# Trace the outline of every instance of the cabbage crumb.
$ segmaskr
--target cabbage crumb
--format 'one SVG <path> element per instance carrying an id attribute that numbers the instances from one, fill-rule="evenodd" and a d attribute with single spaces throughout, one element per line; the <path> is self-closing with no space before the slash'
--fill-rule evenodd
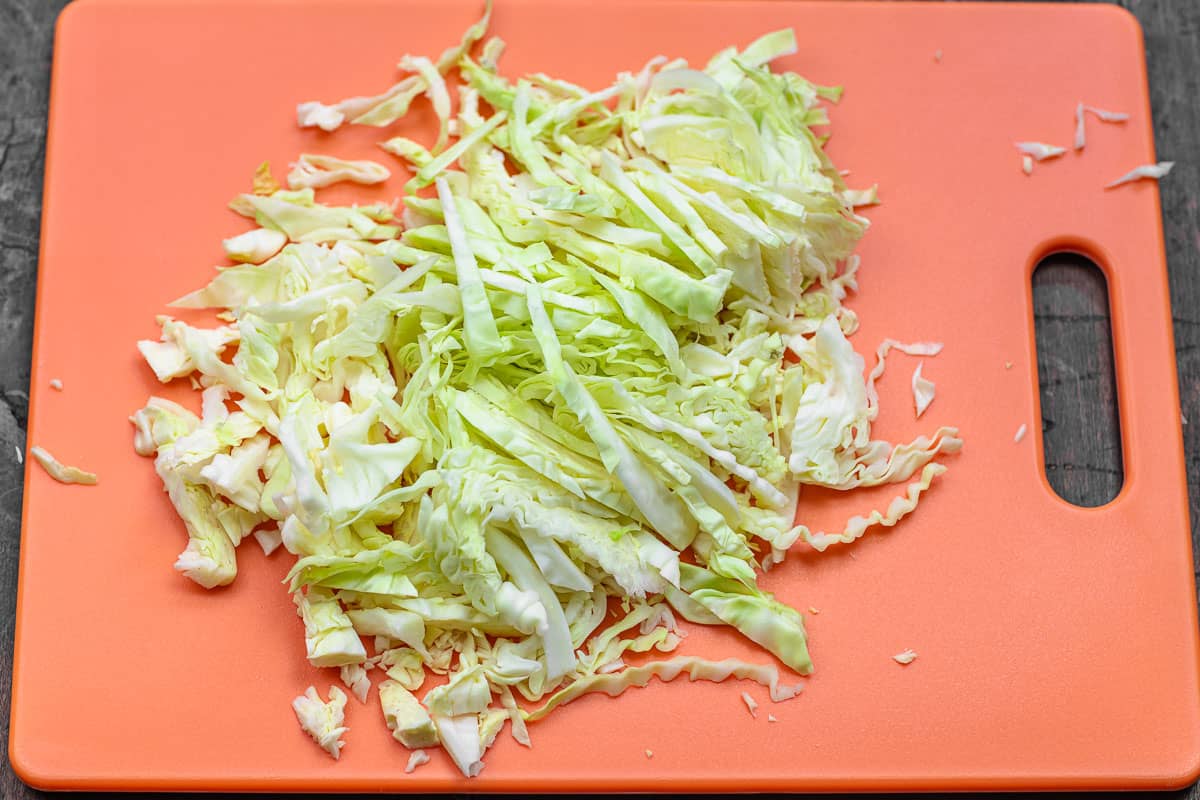
<path id="1" fill-rule="evenodd" d="M 256 169 L 252 183 L 252 194 L 260 196 L 270 196 L 282 188 L 272 175 L 269 161 L 263 161 Z"/>
<path id="2" fill-rule="evenodd" d="M 892 656 L 893 660 L 902 665 L 910 665 L 917 657 L 917 653 L 911 649 L 907 649 L 902 652 Z"/>
<path id="3" fill-rule="evenodd" d="M 412 773 L 418 767 L 430 762 L 431 759 L 426 750 L 419 749 L 412 752 L 406 765 L 404 770 L 406 774 Z"/>
<path id="4" fill-rule="evenodd" d="M 1026 434 L 1027 430 L 1026 424 L 1021 424 L 1017 430 L 1014 436 L 1014 443 L 1018 443 L 1022 441 Z"/>
<path id="5" fill-rule="evenodd" d="M 98 483 L 98 475 L 73 466 L 63 464 L 43 448 L 36 446 L 30 449 L 30 453 L 52 478 L 60 483 L 69 484 L 94 485 Z"/>
<path id="6" fill-rule="evenodd" d="M 1016 142 L 1015 145 L 1020 152 L 1032 158 L 1037 161 L 1041 161 L 1058 157 L 1066 152 L 1066 148 L 1039 142 Z"/>
<path id="7" fill-rule="evenodd" d="M 912 376 L 911 385 L 914 401 L 916 417 L 919 419 L 925 412 L 934 399 L 935 393 L 935 383 L 922 376 L 923 362 L 919 362 Z"/>
<path id="8" fill-rule="evenodd" d="M 751 716 L 757 718 L 758 703 L 748 693 L 743 691 L 741 694 L 741 698 L 745 704 Z"/>
<path id="9" fill-rule="evenodd" d="M 847 189 L 843 191 L 843 196 L 846 200 L 847 204 L 854 208 L 880 204 L 877 185 L 864 190 L 857 190 Z"/>
<path id="10" fill-rule="evenodd" d="M 371 685 L 371 681 L 367 673 L 367 669 L 361 664 L 351 664 L 340 667 L 340 677 L 343 683 L 360 702 L 365 704 Z"/>
<path id="11" fill-rule="evenodd" d="M 260 546 L 265 556 L 270 556 L 282 543 L 282 534 L 278 526 L 253 531 L 253 536 Z"/>
<path id="12" fill-rule="evenodd" d="M 62 381 L 58 378 L 54 378 L 49 381 L 49 386 L 53 389 L 60 392 L 63 391 L 64 386 Z"/>

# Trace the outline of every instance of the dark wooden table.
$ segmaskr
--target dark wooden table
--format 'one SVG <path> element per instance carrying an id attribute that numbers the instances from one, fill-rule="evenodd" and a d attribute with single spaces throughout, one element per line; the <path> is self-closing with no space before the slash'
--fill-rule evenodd
<path id="1" fill-rule="evenodd" d="M 0 0 L 0 523 L 0 727 L 7 742 L 14 609 L 23 475 L 13 445 L 24 451 L 48 92 L 54 20 L 67 0 Z M 1116 494 L 1122 482 L 1104 282 L 1071 258 L 1054 258 L 1039 270 L 1035 280 L 1035 305 L 1048 477 L 1062 496 L 1081 505 L 1099 505 Z M 1200 173 L 1200 0 L 1119 0 L 1141 20 L 1145 33 L 1157 146 L 1160 158 L 1179 162 L 1162 189 L 1182 411 L 1193 424 L 1184 427 L 1194 544 L 1197 539 L 1200 497 L 1200 214 L 1197 184 Z M 36 798 L 44 795 L 22 785 L 4 759 L 0 761 L 0 799 Z M 1169 796 L 1200 797 L 1196 786 Z"/>

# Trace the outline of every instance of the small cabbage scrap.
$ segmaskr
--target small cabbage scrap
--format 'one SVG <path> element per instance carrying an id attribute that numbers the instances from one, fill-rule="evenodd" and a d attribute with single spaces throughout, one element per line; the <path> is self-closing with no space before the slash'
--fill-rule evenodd
<path id="1" fill-rule="evenodd" d="M 361 703 L 365 703 L 372 683 L 365 667 L 361 664 L 348 664 L 340 667 L 340 676 L 343 683 Z"/>
<path id="2" fill-rule="evenodd" d="M 1093 114 L 1099 119 L 1105 122 L 1116 123 L 1122 123 L 1130 119 L 1130 115 L 1123 112 L 1115 112 L 1102 109 L 1092 106 L 1084 106 L 1085 110 Z"/>
<path id="3" fill-rule="evenodd" d="M 351 161 L 325 155 L 311 154 L 302 154 L 292 166 L 287 178 L 289 188 L 293 190 L 321 188 L 339 182 L 348 181 L 364 185 L 377 184 L 390 178 L 390 171 L 382 165 L 368 160 Z"/>
<path id="4" fill-rule="evenodd" d="M 379 684 L 379 697 L 386 724 L 397 740 L 410 749 L 436 746 L 439 740 L 433 721 L 426 709 L 412 693 L 398 682 L 389 680 Z"/>
<path id="5" fill-rule="evenodd" d="M 282 545 L 282 532 L 277 525 L 269 528 L 254 530 L 253 535 L 267 557 Z"/>
<path id="6" fill-rule="evenodd" d="M 258 228 L 223 241 L 223 247 L 227 257 L 232 261 L 246 263 L 261 264 L 279 252 L 287 242 L 287 236 L 279 231 L 263 228 Z"/>
<path id="7" fill-rule="evenodd" d="M 273 176 L 269 162 L 265 161 L 259 164 L 253 177 L 252 186 L 252 194 L 264 196 L 273 194 L 281 188 Z"/>
<path id="8" fill-rule="evenodd" d="M 847 189 L 843 193 L 848 203 L 851 207 L 862 207 L 879 204 L 878 186 L 873 186 L 865 190 L 853 190 Z"/>
<path id="9" fill-rule="evenodd" d="M 427 752 L 421 748 L 412 752 L 406 765 L 404 770 L 406 774 L 412 773 L 420 766 L 429 763 L 431 759 Z"/>
<path id="10" fill-rule="evenodd" d="M 943 348 L 942 342 L 922 342 L 906 343 L 891 339 L 885 339 L 876 349 L 876 362 L 866 377 L 866 400 L 870 419 L 874 419 L 878 413 L 879 404 L 878 393 L 875 385 L 886 369 L 886 359 L 891 350 L 895 349 L 907 355 L 930 357 L 937 356 Z M 919 376 L 914 372 L 913 383 L 914 399 L 917 395 L 917 383 Z M 948 431 L 952 438 L 956 438 L 956 432 Z M 931 393 L 933 388 L 931 383 L 929 388 Z M 918 411 L 918 419 L 922 413 Z"/>
<path id="11" fill-rule="evenodd" d="M 1015 145 L 1020 152 L 1031 157 L 1035 160 L 1040 161 L 1060 156 L 1066 152 L 1066 148 L 1038 142 L 1016 142 Z"/>
<path id="12" fill-rule="evenodd" d="M 1129 183 L 1144 179 L 1158 180 L 1167 175 L 1174 166 L 1174 162 L 1159 162 L 1159 163 L 1139 166 L 1117 179 L 1105 185 L 1104 189 L 1111 189 Z"/>
<path id="13" fill-rule="evenodd" d="M 292 701 L 292 706 L 302 729 L 311 736 L 316 743 L 336 760 L 345 744 L 341 738 L 348 729 L 344 724 L 344 710 L 347 700 L 346 695 L 334 685 L 329 688 L 329 702 L 322 701 L 315 687 L 310 686 L 303 695 L 299 696 Z"/>
<path id="14" fill-rule="evenodd" d="M 899 653 L 892 656 L 893 660 L 902 665 L 907 665 L 912 663 L 917 657 L 917 653 L 909 648 Z"/>
<path id="15" fill-rule="evenodd" d="M 915 407 L 916 417 L 920 418 L 934 399 L 935 393 L 935 383 L 922 376 L 923 362 L 919 362 L 913 373 L 911 383 Z"/>
<path id="16" fill-rule="evenodd" d="M 347 123 L 385 128 L 428 101 L 438 125 L 426 138 L 380 134 L 381 148 L 413 174 L 396 204 L 337 205 L 317 202 L 316 190 L 340 180 L 372 185 L 389 177 L 382 164 L 302 153 L 281 189 L 265 164 L 230 207 L 258 227 L 224 242 L 231 263 L 172 306 L 215 311 L 222 323 L 208 327 L 160 316 L 161 337 L 137 345 L 160 382 L 186 380 L 202 391 L 197 412 L 158 397 L 132 415 L 135 451 L 153 460 L 188 537 L 175 568 L 206 589 L 232 583 L 246 539 L 295 559 L 286 578 L 311 666 L 335 669 L 359 702 L 368 700 L 374 669 L 381 719 L 410 755 L 409 772 L 440 745 L 464 776 L 476 776 L 504 726 L 526 747 L 536 721 L 589 692 L 614 696 L 657 680 L 755 680 L 776 703 L 795 697 L 813 666 L 803 614 L 759 587 L 760 574 L 795 548 L 849 544 L 873 528 L 893 526 L 912 512 L 962 441 L 950 426 L 896 444 L 872 436 L 880 405 L 875 387 L 890 349 L 932 358 L 941 344 L 884 341 L 870 370 L 851 342 L 858 320 L 845 301 L 857 290 L 858 244 L 870 224 L 855 208 L 878 202 L 877 189 L 849 190 L 824 149 L 827 110 L 841 92 L 769 66 L 798 47 L 792 30 L 777 31 L 694 65 L 660 56 L 600 87 L 583 87 L 540 73 L 511 78 L 496 70 L 503 42 L 486 36 L 491 8 L 441 55 L 403 55 L 399 80 L 379 94 L 297 106 L 298 124 L 333 131 Z M 803 484 L 842 489 L 908 483 L 887 507 L 850 519 L 840 533 L 815 533 L 797 521 Z M 673 655 L 693 624 L 723 626 L 774 656 L 781 665 Z M 336 758 L 340 750 L 345 693 L 333 687 L 327 704 L 311 689 L 294 704 L 303 727 Z M 919 413 L 927 401 L 919 367 L 913 385 Z"/>
<path id="17" fill-rule="evenodd" d="M 95 474 L 73 466 L 63 464 L 41 446 L 35 446 L 30 449 L 30 453 L 52 478 L 60 483 L 73 484 L 94 485 L 98 483 L 98 479 Z"/>
<path id="18" fill-rule="evenodd" d="M 750 694 L 746 692 L 742 692 L 741 697 L 749 712 L 752 717 L 757 718 L 757 714 L 758 704 Z"/>
<path id="19" fill-rule="evenodd" d="M 1086 146 L 1086 112 L 1090 112 L 1101 121 L 1111 123 L 1123 123 L 1130 118 L 1128 114 L 1121 112 L 1115 112 L 1086 105 L 1081 102 L 1077 104 L 1075 113 L 1076 119 L 1076 126 L 1074 142 L 1074 149 L 1081 150 Z"/>

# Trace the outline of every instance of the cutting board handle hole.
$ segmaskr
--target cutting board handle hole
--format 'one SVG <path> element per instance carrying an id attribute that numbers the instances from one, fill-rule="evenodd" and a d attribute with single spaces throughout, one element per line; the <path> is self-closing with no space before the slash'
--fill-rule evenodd
<path id="1" fill-rule="evenodd" d="M 1041 412 L 1043 467 L 1047 482 L 1062 499 L 1077 506 L 1093 507 L 1115 500 L 1125 481 L 1114 364 L 1109 294 L 1105 274 L 1090 257 L 1076 252 L 1056 251 L 1044 256 L 1032 273 L 1033 306 Z"/>

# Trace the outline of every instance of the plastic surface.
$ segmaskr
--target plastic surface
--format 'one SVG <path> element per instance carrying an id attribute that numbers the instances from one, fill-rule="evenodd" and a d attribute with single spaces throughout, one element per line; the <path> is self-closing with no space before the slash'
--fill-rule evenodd
<path id="1" fill-rule="evenodd" d="M 307 667 L 300 623 L 280 582 L 290 557 L 243 547 L 235 586 L 207 593 L 170 569 L 185 539 L 149 462 L 133 453 L 127 415 L 160 389 L 134 349 L 169 300 L 208 280 L 223 238 L 246 227 L 223 203 L 247 186 L 256 163 L 270 158 L 279 177 L 299 151 L 390 158 L 372 147 L 384 132 L 351 128 L 331 136 L 294 127 L 294 103 L 383 90 L 402 52 L 440 53 L 477 14 L 481 3 L 379 0 L 285 2 L 82 0 L 65 11 L 56 42 L 29 441 L 101 475 L 99 487 L 59 486 L 35 465 L 27 469 L 10 751 L 23 779 L 44 788 L 362 791 L 728 791 L 1166 788 L 1194 780 L 1200 756 L 1196 611 L 1158 189 L 1150 182 L 1105 192 L 1102 184 L 1154 158 L 1140 29 L 1127 13 L 1108 7 L 730 2 L 498 0 L 494 30 L 509 41 L 505 73 L 541 70 L 596 87 L 661 52 L 701 61 L 717 49 L 785 25 L 796 26 L 801 52 L 781 65 L 847 89 L 833 116 L 832 156 L 856 187 L 879 183 L 883 200 L 863 246 L 857 349 L 869 358 L 881 337 L 945 341 L 944 354 L 924 361 L 938 397 L 918 425 L 907 383 L 917 360 L 893 354 L 881 387 L 885 406 L 877 434 L 897 440 L 946 422 L 961 426 L 967 445 L 912 518 L 851 548 L 793 555 L 764 582 L 807 614 L 817 671 L 800 698 L 775 707 L 751 685 L 656 684 L 618 699 L 589 696 L 531 727 L 531 752 L 502 733 L 480 778 L 467 783 L 442 753 L 411 775 L 402 774 L 408 753 L 387 735 L 373 691 L 367 707 L 350 700 L 348 746 L 336 764 L 299 731 L 288 702 L 312 682 L 324 693 L 337 674 Z M 1111 505 L 1086 511 L 1061 502 L 1043 479 L 1029 272 L 1046 251 L 1063 245 L 1092 254 L 1110 279 L 1127 485 Z M 1022 173 L 1015 139 L 1070 144 L 1077 100 L 1133 114 L 1125 126 L 1090 124 L 1087 148 Z M 810 524 L 832 526 L 891 499 L 897 488 L 855 493 L 806 492 L 800 512 Z M 733 636 L 694 628 L 681 653 L 769 658 Z M 400 174 L 362 198 L 393 198 L 405 178 Z M 397 130 L 428 137 L 426 112 Z M 764 706 L 753 720 L 738 695 L 745 688 Z M 920 658 L 903 668 L 889 656 L 911 646 Z"/>

